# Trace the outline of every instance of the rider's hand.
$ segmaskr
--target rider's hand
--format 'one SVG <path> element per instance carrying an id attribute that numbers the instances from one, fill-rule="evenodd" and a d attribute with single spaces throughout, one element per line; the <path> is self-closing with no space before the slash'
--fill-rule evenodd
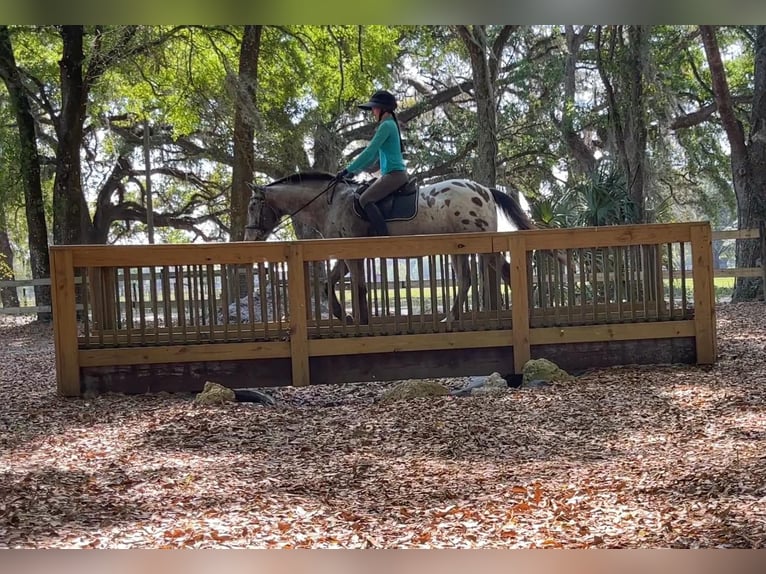
<path id="1" fill-rule="evenodd" d="M 335 178 L 337 181 L 341 181 L 348 178 L 351 174 L 348 170 L 344 168 L 344 169 L 340 171 L 336 174 Z"/>

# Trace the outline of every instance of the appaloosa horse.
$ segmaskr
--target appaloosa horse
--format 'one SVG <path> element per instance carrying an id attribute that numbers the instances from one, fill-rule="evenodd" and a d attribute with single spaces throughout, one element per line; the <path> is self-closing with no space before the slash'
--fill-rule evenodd
<path id="1" fill-rule="evenodd" d="M 498 208 L 506 214 L 517 229 L 533 229 L 535 225 L 512 196 L 467 179 L 451 179 L 405 192 L 398 192 L 382 201 L 382 210 L 386 218 L 390 235 L 444 234 L 474 232 L 493 232 L 497 230 Z M 284 216 L 292 216 L 301 223 L 315 229 L 325 238 L 363 237 L 369 234 L 369 223 L 360 216 L 353 197 L 360 184 L 352 181 L 337 181 L 332 174 L 318 172 L 295 173 L 264 186 L 254 186 L 248 209 L 248 224 L 245 231 L 245 241 L 263 240 L 273 231 Z M 366 325 L 369 313 L 367 304 L 363 262 L 359 260 L 347 260 L 343 266 L 340 262 L 332 269 L 328 278 L 328 291 L 334 315 L 341 319 L 342 312 L 334 288 L 348 267 L 358 295 L 360 322 Z M 451 263 L 456 275 L 457 291 L 450 313 L 451 318 L 456 319 L 465 301 L 471 284 L 467 255 L 450 255 Z M 507 284 L 510 278 L 510 265 L 502 258 L 502 275 Z M 488 263 L 497 270 L 499 254 L 482 256 L 491 258 Z"/>

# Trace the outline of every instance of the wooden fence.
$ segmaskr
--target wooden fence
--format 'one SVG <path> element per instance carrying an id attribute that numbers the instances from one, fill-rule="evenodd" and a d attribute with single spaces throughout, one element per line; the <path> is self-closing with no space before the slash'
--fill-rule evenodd
<path id="1" fill-rule="evenodd" d="M 18 307 L 0 307 L 0 315 L 26 315 L 51 311 L 51 307 L 46 305 L 35 305 L 33 287 L 39 285 L 51 285 L 50 278 L 34 279 L 0 280 L 0 289 L 15 288 L 21 303 Z M 740 230 L 712 231 L 712 241 L 732 241 L 738 239 L 761 239 L 763 252 L 766 253 L 766 233 L 762 233 L 759 229 L 746 229 Z M 718 268 L 714 266 L 714 277 L 762 277 L 766 286 L 766 264 L 759 267 L 744 268 L 730 267 L 724 267 Z M 216 281 L 221 282 L 220 274 L 216 274 Z"/>
<path id="2" fill-rule="evenodd" d="M 521 371 L 527 359 L 545 356 L 568 368 L 642 362 L 713 362 L 716 358 L 711 233 L 708 222 L 478 234 L 196 245 L 110 246 L 51 246 L 52 291 L 58 391 L 64 395 L 78 395 L 88 389 L 136 392 L 167 390 L 197 391 L 209 380 L 236 387 L 384 380 Z M 365 259 L 367 276 L 375 279 L 364 296 L 372 313 L 368 324 L 338 319 L 328 311 L 323 279 L 336 259 Z M 473 278 L 467 301 L 456 320 L 446 318 L 457 288 L 449 256 L 462 256 Z M 358 316 L 358 303 L 344 281 L 337 292 L 344 312 Z M 510 285 L 503 284 L 491 263 L 509 262 Z"/>

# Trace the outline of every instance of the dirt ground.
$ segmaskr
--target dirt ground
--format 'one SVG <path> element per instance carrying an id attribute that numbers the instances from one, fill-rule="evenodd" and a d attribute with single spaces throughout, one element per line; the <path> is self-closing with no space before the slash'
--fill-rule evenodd
<path id="1" fill-rule="evenodd" d="M 247 403 L 200 407 L 192 403 L 193 395 L 104 396 L 88 400 L 56 397 L 52 329 L 21 319 L 0 318 L 0 547 L 20 548 L 333 547 L 347 548 L 470 547 L 521 548 L 550 547 L 580 548 L 765 547 L 766 532 L 766 303 L 718 305 L 719 362 L 713 367 L 681 366 L 625 367 L 588 372 L 573 381 L 545 388 L 510 390 L 502 396 L 442 397 L 383 404 L 374 401 L 388 384 L 377 383 L 270 390 L 281 402 L 276 408 Z M 461 387 L 465 380 L 442 380 L 451 387 Z"/>

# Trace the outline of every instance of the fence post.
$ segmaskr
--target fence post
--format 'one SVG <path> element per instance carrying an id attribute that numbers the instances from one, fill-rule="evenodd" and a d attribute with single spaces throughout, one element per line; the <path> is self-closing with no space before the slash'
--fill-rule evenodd
<path id="1" fill-rule="evenodd" d="M 694 303 L 694 314 L 697 360 L 697 364 L 711 364 L 715 362 L 717 353 L 716 348 L 716 324 L 713 277 L 712 234 L 710 224 L 706 222 L 692 225 L 690 229 L 693 267 Z"/>
<path id="2" fill-rule="evenodd" d="M 297 386 L 308 386 L 310 382 L 310 374 L 308 348 L 307 316 L 306 301 L 306 281 L 305 264 L 302 245 L 298 242 L 290 242 L 288 249 L 287 259 L 288 271 L 288 293 L 290 336 L 291 362 L 292 368 L 292 385 Z"/>
<path id="3" fill-rule="evenodd" d="M 512 321 L 512 334 L 514 365 L 514 371 L 518 374 L 522 373 L 524 365 L 531 358 L 529 334 L 530 329 L 528 275 L 526 240 L 522 232 L 515 232 L 509 238 L 509 248 L 511 260 L 511 279 Z"/>
<path id="4" fill-rule="evenodd" d="M 76 304 L 76 291 L 72 253 L 71 248 L 51 246 L 50 251 L 51 283 L 51 297 L 54 337 L 57 389 L 58 393 L 63 396 L 80 396 L 80 373 L 78 357 L 77 317 Z"/>

